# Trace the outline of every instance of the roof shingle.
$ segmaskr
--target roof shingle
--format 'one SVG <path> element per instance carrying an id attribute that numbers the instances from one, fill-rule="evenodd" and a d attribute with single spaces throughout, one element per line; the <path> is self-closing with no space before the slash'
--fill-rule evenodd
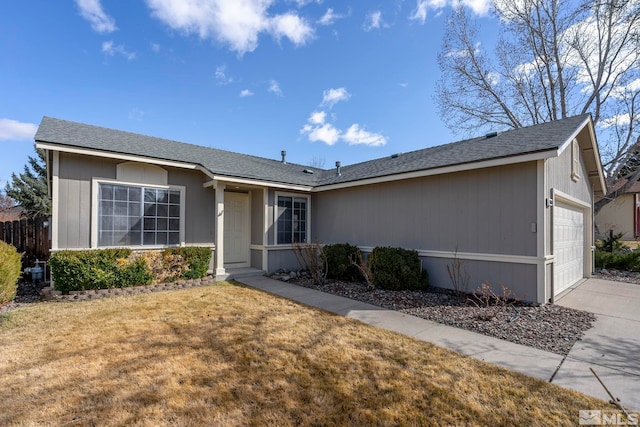
<path id="1" fill-rule="evenodd" d="M 590 117 L 587 113 L 565 119 L 507 131 L 492 137 L 480 137 L 428 148 L 342 167 L 341 175 L 337 175 L 334 169 L 326 170 L 264 158 L 164 139 L 47 117 L 43 118 L 35 137 L 36 141 L 93 150 L 201 165 L 213 174 L 280 183 L 310 186 L 318 186 L 348 182 L 403 173 L 523 155 L 557 149 L 571 137 L 579 127 Z M 305 173 L 305 169 L 314 173 Z"/>

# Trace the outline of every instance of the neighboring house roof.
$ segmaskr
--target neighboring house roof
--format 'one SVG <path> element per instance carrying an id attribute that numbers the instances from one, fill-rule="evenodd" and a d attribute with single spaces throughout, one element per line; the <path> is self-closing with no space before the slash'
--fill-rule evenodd
<path id="1" fill-rule="evenodd" d="M 627 180 L 625 179 L 621 179 L 614 183 L 610 188 L 611 192 L 616 192 L 622 188 L 627 182 Z M 635 182 L 628 188 L 624 194 L 640 193 L 640 182 Z"/>
<path id="2" fill-rule="evenodd" d="M 386 157 L 342 167 L 340 176 L 335 169 L 326 170 L 195 145 L 47 117 L 43 118 L 35 137 L 37 143 L 47 143 L 63 146 L 187 163 L 199 165 L 212 175 L 244 178 L 314 187 L 327 186 L 420 171 L 546 152 L 555 152 L 577 133 L 590 119 L 588 113 L 564 119 L 499 133 Z M 304 170 L 314 172 L 305 174 Z"/>

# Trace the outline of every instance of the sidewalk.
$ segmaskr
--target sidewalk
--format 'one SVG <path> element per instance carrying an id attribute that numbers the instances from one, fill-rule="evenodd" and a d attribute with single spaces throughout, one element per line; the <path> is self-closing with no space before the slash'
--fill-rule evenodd
<path id="1" fill-rule="evenodd" d="M 592 278 L 570 289 L 572 290 L 557 301 L 558 305 L 591 312 L 598 316 L 593 328 L 585 333 L 583 339 L 574 345 L 554 379 L 553 383 L 566 387 L 606 400 L 611 399 L 589 369 L 593 368 L 615 397 L 619 398 L 623 406 L 633 410 L 640 410 L 640 285 L 598 279 Z"/>

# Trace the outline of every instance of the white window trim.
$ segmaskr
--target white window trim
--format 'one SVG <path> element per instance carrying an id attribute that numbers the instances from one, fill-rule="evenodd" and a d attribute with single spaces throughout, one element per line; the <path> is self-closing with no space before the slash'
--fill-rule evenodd
<path id="1" fill-rule="evenodd" d="M 110 184 L 128 186 L 162 189 L 179 191 L 181 203 L 180 208 L 180 242 L 179 246 L 185 246 L 185 237 L 186 187 L 173 185 L 156 185 L 101 178 L 92 178 L 91 213 L 91 248 L 109 248 L 98 246 L 98 197 L 100 184 Z M 177 245 L 131 245 L 127 248 L 144 250 L 161 249 L 168 247 L 174 247 Z"/>
<path id="2" fill-rule="evenodd" d="M 288 243 L 278 244 L 278 199 L 280 196 L 287 197 L 292 197 L 302 198 L 306 199 L 307 206 L 306 213 L 306 240 L 308 244 L 310 242 L 311 232 L 311 200 L 310 196 L 306 194 L 286 192 L 275 192 L 274 199 L 273 213 L 274 231 L 273 241 L 275 245 L 283 247 L 284 246 L 291 246 L 293 245 Z"/>

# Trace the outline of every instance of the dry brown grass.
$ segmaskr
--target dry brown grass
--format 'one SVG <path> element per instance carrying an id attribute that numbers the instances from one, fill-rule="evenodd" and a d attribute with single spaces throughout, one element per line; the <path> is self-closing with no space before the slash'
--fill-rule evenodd
<path id="1" fill-rule="evenodd" d="M 432 345 L 303 306 L 228 282 L 206 287 L 85 302 L 36 304 L 4 315 L 0 321 L 0 425 L 436 425 L 577 425 L 579 409 L 604 408 L 605 403 L 559 387 L 471 359 Z"/>

